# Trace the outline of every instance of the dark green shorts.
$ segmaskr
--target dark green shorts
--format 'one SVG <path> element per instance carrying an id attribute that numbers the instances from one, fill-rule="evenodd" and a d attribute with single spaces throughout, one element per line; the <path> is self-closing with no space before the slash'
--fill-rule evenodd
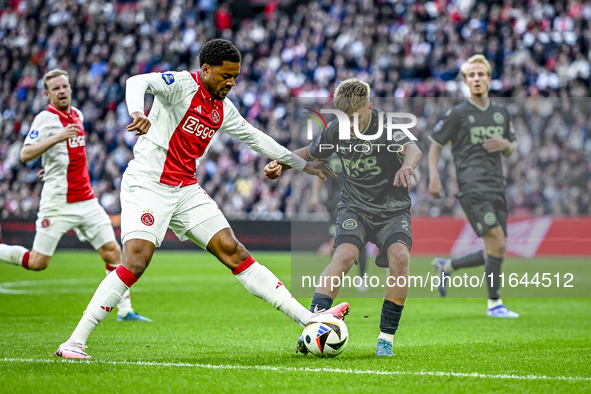
<path id="1" fill-rule="evenodd" d="M 411 218 L 410 211 L 404 211 L 394 216 L 386 218 L 369 218 L 358 212 L 346 207 L 338 209 L 337 223 L 335 235 L 335 248 L 341 244 L 346 242 L 355 244 L 358 248 L 364 247 L 367 242 L 372 242 L 382 251 L 386 252 L 388 247 L 394 242 L 400 242 L 406 245 L 410 250 L 412 246 Z M 345 240 L 351 240 L 353 236 L 357 241 L 350 242 Z"/>
<path id="2" fill-rule="evenodd" d="M 473 193 L 464 194 L 460 192 L 456 195 L 469 221 L 477 235 L 481 236 L 491 229 L 500 225 L 507 236 L 507 224 L 508 212 L 506 199 L 504 193 L 491 192 Z"/>

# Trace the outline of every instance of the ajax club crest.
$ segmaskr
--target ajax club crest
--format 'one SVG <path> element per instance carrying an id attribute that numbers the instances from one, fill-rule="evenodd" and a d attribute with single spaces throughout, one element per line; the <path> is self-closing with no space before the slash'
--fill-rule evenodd
<path id="1" fill-rule="evenodd" d="M 215 123 L 219 123 L 220 121 L 220 115 L 218 111 L 214 109 L 212 112 L 212 119 Z"/>

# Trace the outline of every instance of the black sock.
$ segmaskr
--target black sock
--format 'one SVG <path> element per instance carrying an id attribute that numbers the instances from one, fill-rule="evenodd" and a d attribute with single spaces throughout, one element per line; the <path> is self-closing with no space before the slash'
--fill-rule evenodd
<path id="1" fill-rule="evenodd" d="M 360 274 L 361 277 L 363 277 L 366 272 L 366 249 L 364 246 L 360 251 L 358 259 Z"/>
<path id="2" fill-rule="evenodd" d="M 314 313 L 329 309 L 331 308 L 333 303 L 333 299 L 329 296 L 324 294 L 318 293 L 314 293 L 310 309 L 310 311 Z"/>
<path id="3" fill-rule="evenodd" d="M 473 252 L 455 259 L 452 259 L 451 264 L 452 268 L 455 270 L 463 268 L 480 266 L 485 265 L 484 250 L 478 250 L 480 251 Z"/>
<path id="4" fill-rule="evenodd" d="M 380 331 L 384 333 L 394 335 L 397 331 L 402 313 L 404 306 L 397 305 L 393 302 L 388 300 L 384 300 L 381 314 L 380 327 Z"/>
<path id="5" fill-rule="evenodd" d="M 495 257 L 488 254 L 485 265 L 485 270 L 487 279 L 488 291 L 488 295 L 489 299 L 499 299 L 500 276 L 501 270 L 501 265 L 503 261 L 503 257 Z M 492 278 L 492 286 L 491 283 L 491 276 Z"/>

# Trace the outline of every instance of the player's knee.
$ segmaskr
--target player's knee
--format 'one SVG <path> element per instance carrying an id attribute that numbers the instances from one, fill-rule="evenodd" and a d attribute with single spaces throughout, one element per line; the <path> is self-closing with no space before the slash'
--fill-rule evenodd
<path id="1" fill-rule="evenodd" d="M 144 256 L 140 254 L 137 254 L 126 257 L 124 264 L 125 268 L 127 268 L 137 279 L 141 276 L 149 264 L 149 260 Z"/>
<path id="2" fill-rule="evenodd" d="M 118 243 L 114 241 L 105 244 L 102 248 L 98 249 L 101 256 L 105 263 L 112 265 L 117 265 L 121 263 L 121 249 Z"/>
<path id="3" fill-rule="evenodd" d="M 124 255 L 124 266 L 138 278 L 141 276 L 149 264 L 153 253 L 153 248 L 146 248 L 144 243 L 140 242 L 131 242 L 136 240 L 127 241 L 124 247 L 125 250 Z"/>
<path id="4" fill-rule="evenodd" d="M 229 239 L 222 243 L 221 247 L 222 251 L 222 256 L 224 256 L 224 262 L 229 268 L 233 269 L 237 267 L 245 260 L 250 256 L 250 254 L 246 247 L 234 238 L 233 239 Z"/>
<path id="5" fill-rule="evenodd" d="M 408 268 L 410 259 L 410 255 L 408 251 L 404 248 L 399 248 L 394 246 L 389 248 L 388 252 L 388 256 L 389 264 L 391 268 L 404 269 Z"/>
<path id="6" fill-rule="evenodd" d="M 504 257 L 506 252 L 507 244 L 505 233 L 503 229 L 499 226 L 490 230 L 486 233 L 483 236 L 486 246 L 486 251 L 487 253 L 497 257 Z"/>
<path id="7" fill-rule="evenodd" d="M 353 265 L 357 260 L 357 256 L 351 253 L 348 253 L 348 254 L 340 256 L 340 258 L 334 262 L 334 263 L 338 265 L 339 269 L 344 272 L 348 272 L 348 271 Z"/>
<path id="8" fill-rule="evenodd" d="M 494 238 L 493 243 L 494 254 L 495 254 L 500 257 L 505 255 L 507 246 L 506 238 L 502 236 L 498 236 Z"/>
<path id="9" fill-rule="evenodd" d="M 507 247 L 506 242 L 507 241 L 503 240 L 499 242 L 498 247 L 498 253 L 503 256 L 505 255 Z"/>
<path id="10" fill-rule="evenodd" d="M 236 241 L 229 244 L 228 243 L 227 254 L 232 256 L 236 258 L 241 262 L 248 258 L 250 254 L 249 252 L 244 245 L 239 242 L 240 241 L 234 240 Z"/>
<path id="11" fill-rule="evenodd" d="M 346 272 L 357 260 L 359 256 L 359 251 L 354 248 L 348 248 L 344 249 L 339 249 L 337 253 L 336 251 L 333 259 L 334 263 L 339 265 Z"/>

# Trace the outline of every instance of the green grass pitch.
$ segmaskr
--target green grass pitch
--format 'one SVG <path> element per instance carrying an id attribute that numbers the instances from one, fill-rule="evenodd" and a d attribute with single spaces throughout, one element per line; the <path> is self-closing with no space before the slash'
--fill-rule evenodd
<path id="1" fill-rule="evenodd" d="M 346 317 L 351 339 L 344 353 L 335 359 L 319 359 L 294 353 L 295 341 L 302 331 L 297 325 L 261 300 L 249 295 L 229 271 L 208 254 L 157 251 L 147 272 L 132 289 L 133 305 L 137 311 L 153 319 L 152 323 L 118 323 L 114 312 L 95 330 L 88 343 L 91 362 L 69 362 L 52 357 L 57 346 L 69 337 L 104 273 L 104 265 L 95 252 L 57 252 L 47 271 L 31 272 L 6 264 L 0 264 L 0 393 L 235 393 L 274 393 L 289 392 L 316 393 L 463 392 L 591 392 L 591 299 L 504 299 L 510 307 L 522 315 L 519 319 L 492 319 L 485 317 L 485 299 L 408 299 L 395 342 L 395 357 L 386 359 L 374 357 L 381 305 L 381 299 L 350 298 L 351 315 Z M 290 254 L 257 252 L 252 255 L 272 270 L 290 288 Z M 426 268 L 430 259 L 413 257 L 411 264 Z M 308 308 L 311 299 L 299 299 Z"/>

